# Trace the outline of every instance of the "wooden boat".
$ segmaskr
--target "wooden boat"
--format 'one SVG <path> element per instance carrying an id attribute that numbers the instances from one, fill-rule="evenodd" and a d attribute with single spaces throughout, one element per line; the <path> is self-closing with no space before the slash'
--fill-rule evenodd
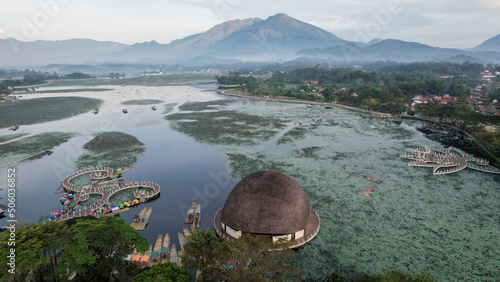
<path id="1" fill-rule="evenodd" d="M 155 106 L 150 107 L 152 108 L 152 110 L 156 111 L 157 109 L 157 107 Z"/>
<path id="2" fill-rule="evenodd" d="M 372 186 L 368 188 L 361 192 L 359 193 L 362 195 L 366 196 L 370 196 L 377 188 L 377 186 Z"/>
<path id="3" fill-rule="evenodd" d="M 167 234 L 165 234 L 165 235 L 162 247 L 160 251 L 160 256 L 163 257 L 161 258 L 166 260 L 164 261 L 168 261 L 169 257 L 169 253 L 170 239 L 168 232 Z"/>
<path id="4" fill-rule="evenodd" d="M 156 242 L 153 250 L 159 252 L 161 249 L 163 240 L 163 236 L 160 234 L 159 236 L 158 234 L 157 240 Z"/>
<path id="5" fill-rule="evenodd" d="M 187 239 L 190 235 L 191 237 L 191 232 L 185 227 L 183 227 L 183 231 L 184 235 L 186 238 Z"/>
<path id="6" fill-rule="evenodd" d="M 185 244 L 186 246 L 187 241 L 183 234 L 180 232 L 178 232 L 178 235 L 180 246 L 181 251 L 185 250 L 184 249 Z"/>
<path id="7" fill-rule="evenodd" d="M 130 225 L 136 230 L 144 230 L 148 222 L 150 216 L 152 212 L 152 206 L 151 208 L 141 215 L 140 213 L 139 217 L 138 222 L 134 222 Z M 146 207 L 145 209 L 147 209 Z M 141 212 L 142 214 L 142 211 Z"/>
<path id="8" fill-rule="evenodd" d="M 14 131 L 15 131 L 19 129 L 20 127 L 20 126 L 16 124 L 12 126 L 8 129 Z"/>
<path id="9" fill-rule="evenodd" d="M 175 244 L 173 244 L 171 245 L 170 254 L 170 262 L 173 263 L 177 264 L 178 263 L 178 259 L 177 252 Z"/>
<path id="10" fill-rule="evenodd" d="M 379 184 L 383 183 L 383 181 L 369 177 L 364 175 L 359 175 L 362 177 L 368 180 L 376 183 Z"/>
<path id="11" fill-rule="evenodd" d="M 201 206 L 202 205 L 198 204 L 196 210 L 194 214 L 194 226 L 195 228 L 199 228 L 201 223 Z"/>
<path id="12" fill-rule="evenodd" d="M 197 206 L 197 201 L 195 200 L 193 200 L 191 207 L 187 212 L 187 218 L 185 222 L 185 224 L 191 224 L 193 223 L 195 210 Z"/>
<path id="13" fill-rule="evenodd" d="M 95 109 L 93 112 L 94 114 L 98 114 L 100 110 L 99 109 L 100 108 Z"/>
<path id="14" fill-rule="evenodd" d="M 128 110 L 124 108 L 125 109 L 122 109 L 123 114 L 124 113 L 128 113 Z"/>

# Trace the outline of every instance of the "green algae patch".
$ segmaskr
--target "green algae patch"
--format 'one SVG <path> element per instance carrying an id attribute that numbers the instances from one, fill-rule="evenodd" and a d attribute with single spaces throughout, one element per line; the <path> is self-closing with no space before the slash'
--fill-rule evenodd
<path id="1" fill-rule="evenodd" d="M 4 128 L 9 127 L 15 124 L 24 125 L 36 124 L 69 118 L 81 114 L 89 112 L 92 110 L 100 107 L 103 101 L 99 99 L 80 97 L 53 97 L 51 98 L 42 98 L 22 100 L 18 101 L 12 106 L 2 108 L 0 112 L 0 128 Z"/>
<path id="2" fill-rule="evenodd" d="M 215 145 L 235 145 L 239 146 L 246 145 L 256 145 L 268 141 L 282 129 L 286 127 L 284 123 L 279 119 L 275 117 L 267 117 L 242 113 L 235 111 L 213 111 L 209 112 L 177 113 L 164 117 L 170 121 L 173 129 L 192 137 L 199 142 Z"/>
<path id="3" fill-rule="evenodd" d="M 500 207 L 498 203 L 500 176 L 468 170 L 444 177 L 433 176 L 431 169 L 408 167 L 407 162 L 398 156 L 408 148 L 429 146 L 443 148 L 441 144 L 428 139 L 416 129 L 421 123 L 377 119 L 366 115 L 339 109 L 327 110 L 321 107 L 307 107 L 302 105 L 241 100 L 224 108 L 242 114 L 257 115 L 263 117 L 277 117 L 290 123 L 316 123 L 317 126 L 291 127 L 289 131 L 282 131 L 274 136 L 275 143 L 269 142 L 261 146 L 239 147 L 224 143 L 224 149 L 231 152 L 226 161 L 229 172 L 236 179 L 240 179 L 254 172 L 262 170 L 274 170 L 288 174 L 298 181 L 308 196 L 311 205 L 321 218 L 321 229 L 314 239 L 297 250 L 295 263 L 305 281 L 321 281 L 336 269 L 348 280 L 355 280 L 364 274 L 376 275 L 385 268 L 396 269 L 405 269 L 412 273 L 427 273 L 438 280 L 477 281 L 491 281 L 500 276 L 500 249 L 494 247 L 500 239 L 498 216 Z M 368 197 L 359 193 L 375 185 L 379 188 Z M 364 175 L 384 181 L 379 185 L 360 176 Z"/>
<path id="4" fill-rule="evenodd" d="M 140 154 L 142 154 L 145 150 L 144 144 L 135 137 L 131 135 L 120 132 L 103 132 L 97 134 L 94 138 L 83 146 L 83 148 L 88 151 L 80 156 L 76 163 L 77 168 L 104 167 L 110 167 L 114 169 L 130 167 L 136 162 Z"/>
<path id="5" fill-rule="evenodd" d="M 161 104 L 165 102 L 163 100 L 147 99 L 144 99 L 140 100 L 131 100 L 122 102 L 123 105 L 150 105 Z"/>
<path id="6" fill-rule="evenodd" d="M 0 156 L 3 156 L 0 160 L 0 166 L 17 161 L 54 148 L 68 141 L 68 140 L 75 135 L 71 133 L 52 132 L 48 133 L 44 133 L 28 137 L 9 143 L 0 145 Z M 38 159 L 46 155 L 45 154 L 41 154 L 22 161 L 28 161 Z"/>
<path id="7" fill-rule="evenodd" d="M 219 100 L 203 102 L 187 102 L 181 105 L 179 108 L 182 111 L 196 111 L 211 110 L 215 109 L 220 108 L 229 104 L 233 102 L 235 100 L 230 100 L 224 99 L 226 100 Z"/>
<path id="8" fill-rule="evenodd" d="M 283 171 L 291 165 L 285 163 L 277 160 L 271 161 L 265 160 L 265 156 L 261 154 L 256 154 L 249 156 L 242 154 L 231 154 L 229 157 L 229 165 L 231 169 L 231 175 L 236 179 L 241 179 L 255 172 L 268 170 L 279 171 Z"/>
<path id="9" fill-rule="evenodd" d="M 176 103 L 166 103 L 168 104 L 164 104 L 164 109 L 163 114 L 168 114 L 174 111 L 175 106 L 179 105 Z"/>
<path id="10" fill-rule="evenodd" d="M 310 131 L 308 127 L 296 127 L 291 130 L 285 133 L 281 138 L 277 140 L 276 144 L 279 145 L 286 145 L 298 140 L 306 138 L 305 137 Z"/>
<path id="11" fill-rule="evenodd" d="M 2 136 L 0 136 L 0 143 L 2 143 L 18 138 L 28 135 L 30 134 L 28 133 L 18 133 L 14 134 L 10 134 Z"/>

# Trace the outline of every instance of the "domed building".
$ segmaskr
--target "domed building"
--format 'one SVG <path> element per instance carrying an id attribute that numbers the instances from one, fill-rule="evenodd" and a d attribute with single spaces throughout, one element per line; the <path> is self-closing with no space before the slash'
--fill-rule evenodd
<path id="1" fill-rule="evenodd" d="M 275 242 L 282 238 L 292 241 L 292 248 L 300 246 L 313 239 L 319 231 L 320 225 L 320 220 L 318 215 L 310 206 L 308 197 L 302 187 L 288 175 L 273 171 L 262 171 L 251 174 L 240 181 L 234 188 L 228 197 L 224 205 L 216 214 L 214 220 L 215 229 L 219 235 L 226 239 L 235 240 L 246 234 L 257 237 L 261 240 L 271 240 Z"/>

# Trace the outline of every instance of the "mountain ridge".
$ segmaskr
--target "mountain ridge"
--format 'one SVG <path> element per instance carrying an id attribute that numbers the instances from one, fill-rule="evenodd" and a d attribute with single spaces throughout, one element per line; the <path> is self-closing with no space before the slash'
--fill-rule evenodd
<path id="1" fill-rule="evenodd" d="M 216 61 L 216 58 L 250 61 L 265 61 L 288 60 L 301 56 L 327 58 L 347 62 L 356 60 L 361 61 L 392 60 L 404 62 L 436 60 L 460 60 L 471 59 L 484 62 L 496 62 L 496 58 L 500 58 L 500 35 L 490 38 L 474 48 L 467 50 L 434 47 L 416 42 L 409 42 L 396 39 L 374 39 L 367 43 L 347 41 L 330 32 L 282 13 L 278 13 L 264 20 L 256 17 L 226 21 L 216 25 L 204 32 L 178 39 L 166 44 L 161 44 L 153 40 L 148 42 L 136 43 L 131 45 L 108 41 L 99 41 L 91 39 L 73 39 L 53 41 L 40 40 L 31 42 L 25 42 L 14 39 L 0 39 L 0 67 L 13 66 L 31 66 L 51 64 L 79 64 L 93 62 L 110 62 L 149 63 L 167 60 L 178 62 L 195 58 L 211 58 L 210 61 Z"/>

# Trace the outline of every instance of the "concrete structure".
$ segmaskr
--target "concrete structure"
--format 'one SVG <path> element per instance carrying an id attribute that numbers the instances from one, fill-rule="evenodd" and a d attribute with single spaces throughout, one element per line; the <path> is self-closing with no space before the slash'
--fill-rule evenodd
<path id="1" fill-rule="evenodd" d="M 308 198 L 304 190 L 295 180 L 283 173 L 271 171 L 262 171 L 251 174 L 240 181 L 234 188 L 228 197 L 225 204 L 216 214 L 214 220 L 215 229 L 220 236 L 226 239 L 235 240 L 246 234 L 257 237 L 261 240 L 267 240 L 275 242 L 283 238 L 292 242 L 292 248 L 300 246 L 313 239 L 318 233 L 320 226 L 320 220 L 318 215 L 310 206 Z"/>

